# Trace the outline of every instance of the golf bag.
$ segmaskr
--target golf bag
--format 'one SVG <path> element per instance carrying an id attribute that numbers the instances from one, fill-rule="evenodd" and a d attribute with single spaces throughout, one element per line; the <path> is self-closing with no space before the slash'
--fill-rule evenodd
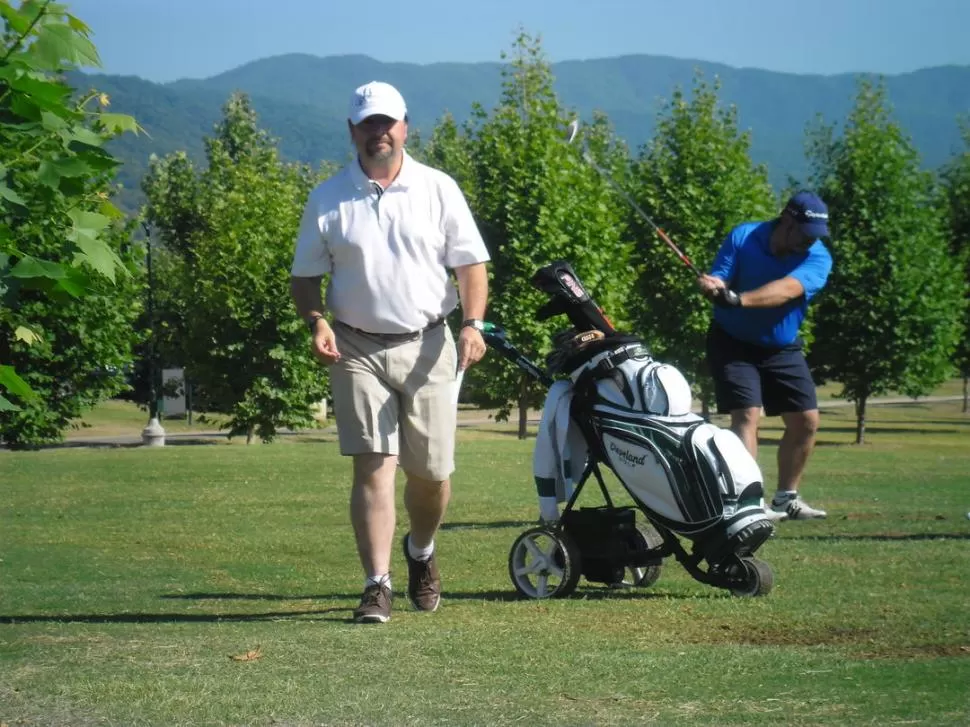
<path id="1" fill-rule="evenodd" d="M 762 471 L 737 436 L 691 412 L 691 386 L 676 368 L 653 359 L 639 338 L 618 333 L 593 300 L 567 262 L 558 261 L 537 271 L 531 282 L 551 297 L 538 313 L 540 319 L 566 314 L 572 327 L 555 338 L 542 381 L 550 386 L 535 452 L 537 482 L 543 519 L 550 520 L 549 497 L 568 504 L 554 528 L 569 541 L 589 541 L 576 531 L 577 515 L 583 512 L 584 529 L 597 517 L 604 532 L 625 518 L 617 516 L 599 470 L 601 463 L 611 470 L 660 537 L 626 538 L 633 548 L 608 548 L 630 567 L 656 567 L 663 556 L 673 554 L 697 580 L 748 595 L 759 595 L 771 588 L 771 573 L 766 564 L 750 557 L 774 531 L 764 511 Z M 607 508 L 573 510 L 584 482 L 594 474 L 607 500 Z M 495 329 L 485 340 L 533 375 L 536 368 L 522 365 L 522 355 Z M 610 569 L 598 564 L 593 570 L 614 580 L 624 565 L 614 560 Z M 513 567 L 515 548 L 510 559 L 510 574 L 527 566 L 519 563 Z M 681 538 L 691 542 L 690 554 L 684 549 Z M 555 491 L 549 488 L 549 479 L 555 479 Z"/>

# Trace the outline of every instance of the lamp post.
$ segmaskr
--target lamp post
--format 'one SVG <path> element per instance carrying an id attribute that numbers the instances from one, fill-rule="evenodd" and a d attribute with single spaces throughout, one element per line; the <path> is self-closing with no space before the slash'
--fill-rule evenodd
<path id="1" fill-rule="evenodd" d="M 159 399 L 156 381 L 156 340 L 154 328 L 154 302 L 153 291 L 154 283 L 152 261 L 152 240 L 151 229 L 147 223 L 143 223 L 143 229 L 145 233 L 147 254 L 146 255 L 148 289 L 147 294 L 147 304 L 149 335 L 149 353 L 148 357 L 149 383 L 149 422 L 142 432 L 143 445 L 152 447 L 165 446 L 165 431 L 159 419 Z"/>

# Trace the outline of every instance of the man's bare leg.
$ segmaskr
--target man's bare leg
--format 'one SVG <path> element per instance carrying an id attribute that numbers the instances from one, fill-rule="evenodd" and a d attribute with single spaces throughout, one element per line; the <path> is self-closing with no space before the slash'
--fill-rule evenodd
<path id="1" fill-rule="evenodd" d="M 747 408 L 731 410 L 731 429 L 741 440 L 745 447 L 753 457 L 757 460 L 758 444 L 758 430 L 761 412 L 761 407 L 751 407 Z"/>
<path id="2" fill-rule="evenodd" d="M 778 475 L 778 490 L 782 492 L 793 492 L 797 491 L 808 460 L 813 450 L 819 425 L 819 413 L 817 409 L 803 412 L 782 413 L 785 430 L 777 453 Z"/>
<path id="3" fill-rule="evenodd" d="M 450 479 L 439 481 L 427 480 L 408 473 L 404 494 L 404 503 L 410 519 L 410 542 L 415 548 L 422 549 L 426 548 L 431 544 L 444 517 L 451 495 Z"/>
<path id="4" fill-rule="evenodd" d="M 351 520 L 354 529 L 359 557 L 366 576 L 371 577 L 384 575 L 390 573 L 390 562 L 396 522 L 395 515 L 395 479 L 397 464 L 397 456 L 375 453 L 354 456 L 354 477 L 350 505 Z"/>

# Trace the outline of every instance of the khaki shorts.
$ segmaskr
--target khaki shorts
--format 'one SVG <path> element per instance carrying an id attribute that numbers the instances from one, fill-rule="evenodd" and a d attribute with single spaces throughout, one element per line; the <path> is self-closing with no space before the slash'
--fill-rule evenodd
<path id="1" fill-rule="evenodd" d="M 379 453 L 397 456 L 404 472 L 426 479 L 436 481 L 447 479 L 453 471 L 456 422 L 456 381 L 457 353 L 452 335 L 447 325 L 441 325 L 422 333 L 414 340 L 396 343 L 337 324 L 334 329 L 341 359 L 330 366 L 331 386 L 341 455 Z"/>

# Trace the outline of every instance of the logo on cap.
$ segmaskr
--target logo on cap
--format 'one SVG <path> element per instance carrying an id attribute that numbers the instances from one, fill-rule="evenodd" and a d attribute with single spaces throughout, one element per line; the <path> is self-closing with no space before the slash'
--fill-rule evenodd
<path id="1" fill-rule="evenodd" d="M 803 233 L 812 237 L 827 237 L 829 233 L 828 224 L 829 216 L 827 207 L 823 200 L 812 192 L 803 189 L 791 197 L 785 208 L 785 212 L 793 217 L 801 227 Z"/>
<path id="2" fill-rule="evenodd" d="M 398 90 L 391 85 L 383 82 L 373 81 L 356 89 L 350 103 L 350 109 L 348 117 L 352 123 L 357 124 L 364 119 L 370 116 L 386 116 L 399 121 L 405 119 L 407 112 L 405 101 Z"/>

